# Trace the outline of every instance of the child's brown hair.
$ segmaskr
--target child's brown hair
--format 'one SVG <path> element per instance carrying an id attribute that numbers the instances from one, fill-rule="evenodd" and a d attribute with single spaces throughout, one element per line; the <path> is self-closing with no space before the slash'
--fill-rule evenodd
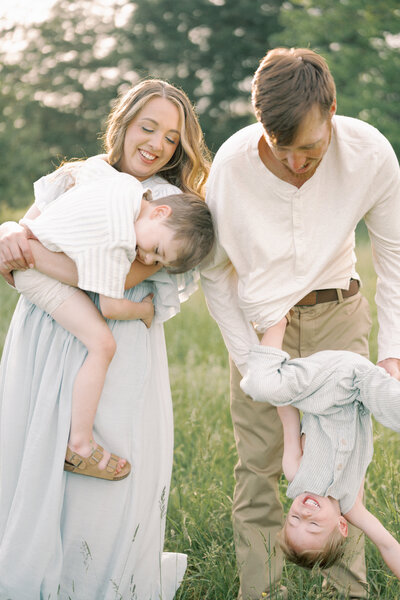
<path id="1" fill-rule="evenodd" d="M 159 198 L 155 200 L 150 200 L 151 205 L 169 205 L 172 211 L 170 215 L 165 221 L 165 226 L 171 229 L 174 233 L 174 240 L 182 241 L 182 248 L 176 261 L 165 268 L 171 274 L 183 273 L 199 265 L 202 261 L 210 252 L 213 246 L 214 240 L 214 228 L 211 213 L 204 201 L 194 194 L 190 193 L 180 193 Z"/>
<path id="2" fill-rule="evenodd" d="M 287 559 L 298 566 L 308 569 L 312 569 L 317 565 L 323 569 L 328 568 L 335 564 L 339 559 L 343 557 L 346 539 L 336 526 L 324 547 L 320 550 L 311 550 L 297 551 L 292 547 L 287 535 L 285 522 L 283 529 L 277 533 L 277 540 L 279 545 Z"/>

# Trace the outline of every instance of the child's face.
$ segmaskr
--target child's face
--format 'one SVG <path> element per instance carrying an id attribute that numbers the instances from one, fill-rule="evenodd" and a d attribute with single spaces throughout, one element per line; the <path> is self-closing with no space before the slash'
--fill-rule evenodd
<path id="1" fill-rule="evenodd" d="M 140 262 L 146 265 L 152 265 L 159 264 L 167 266 L 173 263 L 178 259 L 182 247 L 183 241 L 174 239 L 174 231 L 166 225 L 166 220 L 170 213 L 170 207 L 162 205 L 156 207 L 149 211 L 142 217 L 137 220 L 135 225 L 136 241 L 136 259 Z"/>
<path id="2" fill-rule="evenodd" d="M 295 498 L 291 506 L 287 516 L 285 528 L 288 541 L 295 551 L 310 550 L 320 550 L 325 547 L 329 537 L 337 526 L 344 537 L 347 537 L 347 522 L 341 514 L 338 501 L 328 497 L 322 497 L 314 494 L 304 493 Z"/>

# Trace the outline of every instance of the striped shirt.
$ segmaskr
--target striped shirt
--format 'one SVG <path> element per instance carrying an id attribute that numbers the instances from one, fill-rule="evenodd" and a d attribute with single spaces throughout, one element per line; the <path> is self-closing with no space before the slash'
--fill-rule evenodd
<path id="1" fill-rule="evenodd" d="M 141 183 L 130 175 L 118 172 L 101 158 L 91 157 L 74 170 L 76 175 L 72 181 L 76 184 L 50 203 L 40 199 L 42 189 L 45 195 L 44 177 L 35 184 L 36 203 L 43 212 L 35 219 L 24 219 L 22 222 L 29 227 L 43 245 L 50 250 L 67 254 L 77 264 L 79 288 L 115 298 L 123 298 L 126 276 L 136 256 L 136 239 L 134 223 L 139 216 L 144 189 Z M 59 179 L 65 183 L 64 176 Z"/>
<path id="2" fill-rule="evenodd" d="M 338 500 L 343 514 L 352 508 L 373 453 L 371 414 L 384 425 L 396 431 L 400 431 L 400 382 L 389 376 L 387 372 L 360 355 L 345 351 L 322 351 L 305 358 L 291 359 L 285 351 L 258 345 L 251 349 L 248 366 L 248 371 L 241 383 L 243 391 L 257 401 L 270 403 L 276 406 L 293 405 L 303 412 L 301 431 L 307 437 L 300 466 L 293 480 L 288 486 L 287 495 L 292 499 L 305 491 L 323 496 L 330 496 Z"/>

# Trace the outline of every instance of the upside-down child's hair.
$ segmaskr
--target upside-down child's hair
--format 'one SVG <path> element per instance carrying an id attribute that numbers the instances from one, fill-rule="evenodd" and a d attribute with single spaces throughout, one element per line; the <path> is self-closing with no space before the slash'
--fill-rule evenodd
<path id="1" fill-rule="evenodd" d="M 337 561 L 343 557 L 345 548 L 346 538 L 340 532 L 338 528 L 334 529 L 329 537 L 327 542 L 321 550 L 312 550 L 296 551 L 291 545 L 287 535 L 285 522 L 283 529 L 277 533 L 277 541 L 285 556 L 289 561 L 301 567 L 308 569 L 313 569 L 316 565 L 323 569 L 333 566 Z"/>

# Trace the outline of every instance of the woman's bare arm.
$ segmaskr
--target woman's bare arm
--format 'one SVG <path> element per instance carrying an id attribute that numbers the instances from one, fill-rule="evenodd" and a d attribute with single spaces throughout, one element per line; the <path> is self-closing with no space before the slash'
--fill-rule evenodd
<path id="1" fill-rule="evenodd" d="M 4 223 L 0 226 L 0 273 L 10 285 L 14 285 L 12 271 L 16 269 L 25 269 L 34 267 L 34 259 L 28 239 L 26 230 L 22 226 L 17 223 L 9 221 Z M 34 219 L 41 213 L 34 203 L 28 210 L 25 216 Z"/>
<path id="2" fill-rule="evenodd" d="M 53 252 L 48 250 L 37 241 L 29 240 L 34 259 L 36 269 L 47 275 L 72 286 L 77 287 L 78 283 L 78 272 L 74 261 L 63 253 Z M 162 265 L 147 266 L 135 260 L 132 264 L 125 281 L 125 289 L 130 289 L 160 269 Z"/>
<path id="3" fill-rule="evenodd" d="M 45 274 L 74 287 L 78 286 L 78 274 L 75 262 L 63 253 L 53 252 L 47 249 L 35 239 L 28 239 L 29 233 L 26 228 L 14 222 L 5 222 L 0 227 L 0 273 L 10 285 L 14 285 L 12 270 L 35 268 Z M 161 265 L 147 266 L 135 260 L 126 278 L 125 289 L 130 289 L 160 269 Z M 41 214 L 36 205 L 32 205 L 24 216 L 33 219 Z"/>
<path id="4" fill-rule="evenodd" d="M 139 319 L 143 321 L 148 328 L 150 327 L 154 316 L 154 306 L 152 301 L 153 296 L 152 292 L 144 298 L 142 302 L 135 302 L 131 301 L 126 298 L 117 299 L 99 295 L 100 308 L 103 315 L 106 319 L 125 320 L 134 320 Z"/>
<path id="5" fill-rule="evenodd" d="M 64 253 L 51 251 L 46 248 L 37 240 L 30 239 L 28 240 L 34 259 L 35 268 L 39 271 L 51 277 L 76 288 L 78 284 L 78 273 L 76 263 Z"/>
<path id="6" fill-rule="evenodd" d="M 125 285 L 125 289 L 129 289 L 133 287 L 144 280 L 148 277 L 161 269 L 163 265 L 154 265 L 148 266 L 136 260 L 132 264 L 130 270 L 127 275 Z"/>

